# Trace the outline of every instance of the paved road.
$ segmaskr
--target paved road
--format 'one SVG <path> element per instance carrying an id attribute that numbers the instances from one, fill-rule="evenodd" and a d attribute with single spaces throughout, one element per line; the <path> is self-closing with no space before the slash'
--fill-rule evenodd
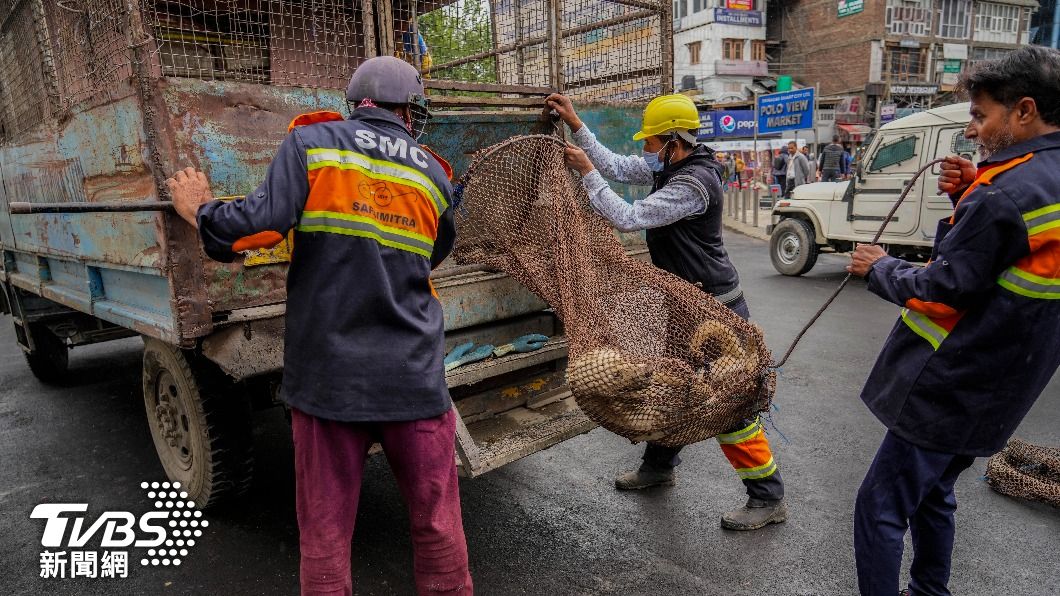
<path id="1" fill-rule="evenodd" d="M 641 448 L 600 429 L 461 485 L 476 590 L 483 595 L 665 594 L 670 595 L 846 595 L 855 593 L 851 540 L 852 504 L 857 487 L 884 431 L 856 397 L 897 310 L 877 299 L 856 282 L 846 291 L 781 373 L 772 438 L 788 484 L 791 521 L 756 533 L 736 534 L 720 530 L 717 516 L 742 501 L 742 490 L 714 443 L 689 448 L 675 488 L 635 494 L 616 494 L 611 485 L 613 474 L 636 462 Z M 289 434 L 278 409 L 257 416 L 256 435 L 260 471 L 251 497 L 239 505 L 209 513 L 210 528 L 180 567 L 132 568 L 127 580 L 39 580 L 40 522 L 27 517 L 35 504 L 48 501 L 90 503 L 92 510 L 148 508 L 138 483 L 162 478 L 144 419 L 139 376 L 140 342 L 132 340 L 75 350 L 71 361 L 83 378 L 75 388 L 42 387 L 29 373 L 16 347 L 7 320 L 0 336 L 0 593 L 103 594 L 295 594 L 298 562 Z M 998 496 L 981 480 L 986 462 L 980 459 L 958 484 L 959 512 L 953 590 L 958 595 L 1002 594 L 1020 596 L 1060 594 L 1060 510 Z M 407 518 L 384 460 L 379 459 L 368 466 L 354 546 L 358 594 L 412 594 Z M 816 269 L 804 278 L 782 278 L 772 271 L 763 242 L 733 235 L 729 240 L 755 315 L 778 352 L 841 278 L 844 258 L 826 255 Z M 1060 385 L 1052 384 L 1016 434 L 1036 443 L 1060 444 Z"/>

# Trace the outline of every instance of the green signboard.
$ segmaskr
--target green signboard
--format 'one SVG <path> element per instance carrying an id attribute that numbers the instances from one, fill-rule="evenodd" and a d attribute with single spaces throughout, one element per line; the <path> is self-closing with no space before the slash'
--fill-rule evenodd
<path id="1" fill-rule="evenodd" d="M 838 17 L 843 17 L 862 12 L 864 9 L 864 0 L 838 0 Z"/>
<path id="2" fill-rule="evenodd" d="M 961 60 L 947 59 L 944 63 L 944 73 L 961 73 Z"/>

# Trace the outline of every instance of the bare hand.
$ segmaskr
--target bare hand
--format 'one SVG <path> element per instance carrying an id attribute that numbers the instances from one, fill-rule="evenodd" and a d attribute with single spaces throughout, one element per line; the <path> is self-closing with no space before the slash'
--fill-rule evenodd
<path id="1" fill-rule="evenodd" d="M 851 264 L 846 267 L 847 272 L 860 277 L 865 277 L 868 273 L 874 263 L 888 254 L 879 245 L 865 244 L 859 244 L 851 256 Z"/>
<path id="2" fill-rule="evenodd" d="M 971 161 L 957 156 L 948 156 L 943 163 L 940 164 L 940 173 L 938 181 L 938 187 L 940 192 L 948 194 L 953 194 L 965 188 L 974 182 L 976 175 L 976 167 Z"/>
<path id="3" fill-rule="evenodd" d="M 545 101 L 546 111 L 551 110 L 555 110 L 564 123 L 566 123 L 572 132 L 576 132 L 582 128 L 584 124 L 579 118 L 570 98 L 562 94 L 554 93 L 547 97 Z"/>
<path id="4" fill-rule="evenodd" d="M 208 180 L 203 172 L 187 167 L 165 181 L 169 191 L 177 214 L 194 227 L 197 227 L 196 215 L 200 206 L 213 200 Z"/>
<path id="5" fill-rule="evenodd" d="M 583 176 L 594 170 L 595 168 L 583 150 L 575 145 L 568 143 L 564 154 L 565 162 L 568 167 L 577 171 Z"/>

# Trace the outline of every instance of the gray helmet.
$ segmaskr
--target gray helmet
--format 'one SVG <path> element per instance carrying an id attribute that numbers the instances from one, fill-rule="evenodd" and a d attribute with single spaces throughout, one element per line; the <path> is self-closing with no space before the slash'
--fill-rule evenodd
<path id="1" fill-rule="evenodd" d="M 424 96 L 423 80 L 417 69 L 405 61 L 393 56 L 379 56 L 370 59 L 358 66 L 352 75 L 346 91 L 346 97 L 348 101 L 356 104 L 367 98 L 379 103 L 404 105 Z"/>

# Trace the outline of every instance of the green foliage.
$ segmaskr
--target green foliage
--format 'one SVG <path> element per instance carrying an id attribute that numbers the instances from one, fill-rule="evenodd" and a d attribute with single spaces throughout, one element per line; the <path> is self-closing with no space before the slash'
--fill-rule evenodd
<path id="1" fill-rule="evenodd" d="M 488 51 L 493 47 L 489 4 L 484 0 L 458 0 L 452 4 L 420 16 L 418 22 L 434 66 L 440 65 L 450 61 Z M 432 78 L 488 83 L 497 82 L 496 63 L 493 56 L 431 74 Z"/>

